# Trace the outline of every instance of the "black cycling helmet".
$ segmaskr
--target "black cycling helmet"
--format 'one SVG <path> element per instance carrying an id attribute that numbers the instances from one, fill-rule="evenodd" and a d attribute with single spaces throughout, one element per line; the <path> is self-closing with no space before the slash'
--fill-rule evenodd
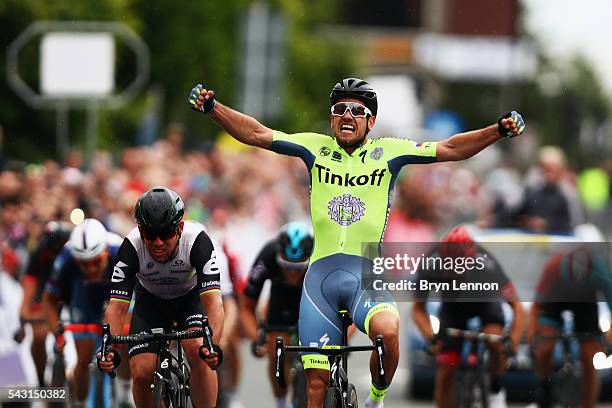
<path id="1" fill-rule="evenodd" d="M 342 98 L 354 98 L 363 102 L 366 107 L 372 111 L 373 116 L 376 116 L 378 107 L 376 91 L 372 88 L 368 82 L 357 78 L 345 78 L 334 86 L 330 95 L 330 106 L 332 106 Z"/>
<path id="2" fill-rule="evenodd" d="M 156 186 L 151 189 L 140 196 L 135 207 L 135 218 L 139 227 L 149 230 L 162 230 L 164 229 L 177 230 L 184 214 L 184 204 L 181 198 L 175 191 L 163 186 Z"/>
<path id="3" fill-rule="evenodd" d="M 312 253 L 314 239 L 310 228 L 307 224 L 300 222 L 290 222 L 281 228 L 279 235 L 279 254 L 282 259 L 283 260 L 290 263 L 300 263 L 308 261 Z"/>
<path id="4" fill-rule="evenodd" d="M 62 221 L 50 221 L 45 224 L 43 231 L 43 238 L 45 241 L 45 246 L 49 247 L 54 251 L 58 252 L 64 245 L 68 240 L 72 231 L 72 225 L 66 222 Z"/>

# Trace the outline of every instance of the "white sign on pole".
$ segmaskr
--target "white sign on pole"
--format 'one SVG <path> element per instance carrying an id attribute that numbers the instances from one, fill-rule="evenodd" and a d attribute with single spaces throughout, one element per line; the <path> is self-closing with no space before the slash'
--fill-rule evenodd
<path id="1" fill-rule="evenodd" d="M 41 91 L 43 95 L 55 97 L 84 97 L 93 98 L 107 96 L 113 92 L 114 86 L 115 52 L 114 40 L 111 33 L 88 33 L 84 32 L 72 33 L 63 32 L 59 33 L 46 33 L 41 40 L 41 63 L 40 67 Z"/>

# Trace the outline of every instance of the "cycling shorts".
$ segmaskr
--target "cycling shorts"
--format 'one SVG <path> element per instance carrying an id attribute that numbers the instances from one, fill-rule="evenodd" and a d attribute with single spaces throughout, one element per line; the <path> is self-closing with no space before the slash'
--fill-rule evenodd
<path id="1" fill-rule="evenodd" d="M 182 296 L 171 299 L 166 299 L 160 298 L 150 293 L 139 284 L 137 284 L 134 297 L 134 306 L 130 326 L 130 335 L 145 333 L 151 333 L 151 329 L 158 328 L 164 328 L 164 332 L 169 332 L 173 321 L 177 322 L 176 330 L 180 331 L 190 328 L 201 328 L 201 322 L 203 315 L 203 309 L 200 302 L 198 288 L 193 289 L 188 293 Z M 131 346 L 128 351 L 129 358 L 142 353 L 157 353 L 160 347 L 160 343 L 144 343 Z"/>
<path id="2" fill-rule="evenodd" d="M 319 347 L 342 345 L 342 325 L 339 310 L 345 309 L 349 311 L 357 328 L 367 334 L 369 330 L 369 320 L 377 313 L 384 311 L 390 311 L 399 317 L 398 308 L 391 294 L 387 291 L 381 291 L 362 289 L 361 284 L 362 267 L 371 267 L 371 261 L 358 256 L 343 254 L 335 254 L 317 260 L 310 265 L 305 277 L 299 312 L 299 336 L 300 344 L 304 346 Z M 305 368 L 314 368 L 329 369 L 327 358 L 316 354 L 306 353 L 301 357 Z"/>
<path id="3" fill-rule="evenodd" d="M 601 331 L 598 323 L 599 319 L 597 303 L 593 302 L 542 302 L 538 314 L 538 323 L 543 326 L 552 327 L 561 330 L 563 327 L 563 319 L 562 314 L 565 310 L 573 312 L 574 333 L 600 335 Z"/>
<path id="4" fill-rule="evenodd" d="M 298 323 L 300 303 L 300 297 L 301 291 L 288 286 L 289 285 L 279 285 L 276 288 L 273 281 L 271 290 L 267 316 L 267 322 L 268 326 L 285 327 L 296 327 Z"/>
<path id="5" fill-rule="evenodd" d="M 505 320 L 501 303 L 497 302 L 443 302 L 439 313 L 440 326 L 439 333 L 442 333 L 443 345 L 438 361 L 441 362 L 453 362 L 458 361 L 465 340 L 455 338 L 450 338 L 443 336 L 447 328 L 468 329 L 468 320 L 477 317 L 480 319 L 480 326 L 497 325 L 504 326 Z"/>

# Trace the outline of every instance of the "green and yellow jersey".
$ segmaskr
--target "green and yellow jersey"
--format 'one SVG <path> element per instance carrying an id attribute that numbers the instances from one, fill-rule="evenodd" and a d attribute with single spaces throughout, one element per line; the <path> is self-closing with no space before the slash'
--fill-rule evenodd
<path id="1" fill-rule="evenodd" d="M 313 133 L 287 134 L 274 130 L 272 144 L 269 149 L 280 154 L 300 157 L 309 169 L 311 189 L 311 212 L 315 243 L 310 263 L 333 254 L 342 253 L 362 256 L 362 243 L 382 241 L 390 207 L 394 182 L 402 166 L 417 163 L 431 163 L 436 161 L 436 143 L 430 142 L 420 144 L 410 140 L 393 138 L 370 139 L 350 155 L 331 136 Z"/>

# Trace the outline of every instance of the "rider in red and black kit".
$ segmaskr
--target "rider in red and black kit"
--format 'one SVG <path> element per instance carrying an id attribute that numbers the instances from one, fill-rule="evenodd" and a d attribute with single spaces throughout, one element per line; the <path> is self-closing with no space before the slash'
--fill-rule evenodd
<path id="1" fill-rule="evenodd" d="M 23 299 L 20 313 L 21 327 L 15 334 L 15 340 L 21 342 L 25 336 L 24 323 L 31 323 L 33 337 L 31 348 L 32 356 L 36 367 L 39 385 L 44 386 L 44 372 L 47 360 L 45 345 L 45 340 L 48 332 L 48 328 L 41 313 L 40 304 L 45 285 L 50 276 L 53 269 L 53 264 L 55 259 L 69 239 L 72 227 L 69 223 L 58 221 L 50 221 L 45 226 L 41 236 L 35 248 L 31 253 L 25 273 L 22 279 Z"/>

